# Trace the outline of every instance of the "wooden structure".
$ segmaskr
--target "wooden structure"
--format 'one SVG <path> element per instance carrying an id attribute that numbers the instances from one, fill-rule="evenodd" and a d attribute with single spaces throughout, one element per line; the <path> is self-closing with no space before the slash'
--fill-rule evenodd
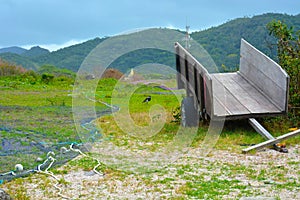
<path id="1" fill-rule="evenodd" d="M 188 120 L 192 120 L 198 117 L 203 118 L 209 118 L 212 120 L 231 120 L 244 118 L 248 118 L 251 125 L 263 136 L 269 140 L 276 139 L 253 118 L 257 117 L 287 114 L 289 83 L 289 77 L 285 71 L 275 62 L 254 47 L 242 38 L 240 53 L 240 64 L 239 71 L 230 73 L 209 73 L 205 67 L 198 61 L 185 49 L 179 43 L 175 43 L 177 77 L 178 89 L 186 89 L 187 97 L 189 101 L 183 101 L 182 108 L 182 117 L 185 125 L 194 125 L 198 123 L 188 123 Z M 192 107 L 184 104 L 193 104 Z"/>
<path id="2" fill-rule="evenodd" d="M 179 89 L 186 89 L 188 96 L 194 96 L 199 108 L 198 108 L 202 115 L 206 114 L 212 119 L 224 118 L 229 119 L 251 118 L 256 117 L 286 114 L 288 101 L 289 77 L 283 69 L 275 62 L 244 40 L 242 38 L 241 43 L 241 54 L 239 71 L 231 73 L 208 73 L 205 67 L 200 63 L 186 50 L 178 43 L 175 44 L 176 56 L 176 66 L 178 73 L 177 80 Z"/>

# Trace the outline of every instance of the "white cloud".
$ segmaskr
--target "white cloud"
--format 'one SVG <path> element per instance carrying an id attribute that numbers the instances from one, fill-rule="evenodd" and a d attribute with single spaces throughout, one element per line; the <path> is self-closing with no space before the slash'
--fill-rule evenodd
<path id="1" fill-rule="evenodd" d="M 73 39 L 71 40 L 61 44 L 45 44 L 29 45 L 25 45 L 21 46 L 22 48 L 29 49 L 34 46 L 40 46 L 42 48 L 48 49 L 50 51 L 55 51 L 62 48 L 77 44 L 87 41 L 89 39 L 83 40 L 75 40 Z"/>
<path id="2" fill-rule="evenodd" d="M 171 24 L 169 24 L 165 27 L 171 29 L 179 29 Z"/>
<path id="3" fill-rule="evenodd" d="M 171 24 L 169 24 L 165 27 L 171 29 L 177 29 L 182 31 L 186 31 L 186 27 L 179 27 L 181 28 L 176 27 Z M 196 31 L 200 31 L 199 30 L 195 29 L 192 29 L 190 26 L 189 33 L 191 33 Z"/>

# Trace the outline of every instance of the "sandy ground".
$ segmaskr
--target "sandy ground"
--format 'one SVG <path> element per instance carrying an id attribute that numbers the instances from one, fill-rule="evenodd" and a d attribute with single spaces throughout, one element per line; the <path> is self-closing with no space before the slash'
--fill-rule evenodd
<path id="1" fill-rule="evenodd" d="M 241 185 L 247 186 L 247 190 L 251 192 L 250 196 L 274 197 L 278 197 L 283 200 L 287 199 L 300 199 L 300 172 L 299 168 L 300 154 L 300 144 L 293 147 L 289 147 L 289 153 L 285 154 L 269 149 L 252 154 L 233 153 L 225 150 L 216 150 L 210 153 L 209 156 L 203 158 L 199 156 L 200 149 L 191 149 L 187 154 L 165 169 L 157 172 L 142 174 L 126 174 L 121 176 L 109 173 L 103 176 L 78 169 L 74 169 L 70 166 L 66 165 L 59 169 L 68 169 L 68 174 L 56 174 L 59 179 L 63 178 L 67 183 L 58 185 L 61 189 L 61 194 L 70 199 L 188 199 L 188 196 L 181 190 L 188 180 L 187 177 L 196 177 L 202 174 L 205 180 L 210 181 L 216 174 L 220 180 L 239 180 Z M 22 179 L 22 185 L 27 196 L 31 199 L 63 199 L 59 194 L 59 190 L 53 186 L 55 182 L 52 177 L 40 174 L 36 174 L 30 177 Z M 229 194 L 215 199 L 241 199 L 240 190 L 232 190 Z M 249 177 L 249 171 L 246 169 L 252 169 L 254 174 L 259 174 L 263 170 L 268 174 L 264 180 Z M 273 187 L 277 184 L 284 184 L 289 180 L 293 180 L 297 183 L 295 187 L 291 189 Z M 14 182 L 3 184 L 1 187 L 10 193 L 17 190 L 15 180 Z M 278 173 L 271 174 L 275 170 L 282 170 L 284 178 L 280 183 L 280 178 L 275 177 Z M 236 171 L 233 168 L 237 166 L 244 167 L 246 170 Z M 185 170 L 182 174 L 178 175 L 178 168 Z M 165 183 L 167 177 L 170 181 Z"/>

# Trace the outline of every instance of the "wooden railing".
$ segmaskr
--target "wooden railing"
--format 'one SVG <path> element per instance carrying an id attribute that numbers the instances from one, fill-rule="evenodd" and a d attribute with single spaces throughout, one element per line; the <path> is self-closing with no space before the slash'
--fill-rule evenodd
<path id="1" fill-rule="evenodd" d="M 212 79 L 206 68 L 200 63 L 184 48 L 178 43 L 175 43 L 176 63 L 177 77 L 178 89 L 186 89 L 187 96 L 193 96 L 198 104 L 197 106 L 199 110 L 203 114 L 207 113 L 210 117 L 213 112 L 213 96 Z"/>

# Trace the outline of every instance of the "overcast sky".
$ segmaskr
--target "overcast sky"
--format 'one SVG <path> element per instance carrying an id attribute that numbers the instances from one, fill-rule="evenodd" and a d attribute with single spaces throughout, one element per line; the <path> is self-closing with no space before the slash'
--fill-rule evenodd
<path id="1" fill-rule="evenodd" d="M 240 17 L 249 16 L 271 12 L 277 12 L 295 15 L 300 13 L 300 0 L 179 0 L 93 0 L 0 0 L 0 47 L 16 46 L 20 46 L 28 48 L 34 45 L 38 45 L 53 50 L 97 37 L 110 36 L 114 35 L 134 29 L 146 27 L 168 27 L 184 29 L 187 21 L 192 30 L 202 30 L 209 27 L 219 25 L 229 20 Z"/>

